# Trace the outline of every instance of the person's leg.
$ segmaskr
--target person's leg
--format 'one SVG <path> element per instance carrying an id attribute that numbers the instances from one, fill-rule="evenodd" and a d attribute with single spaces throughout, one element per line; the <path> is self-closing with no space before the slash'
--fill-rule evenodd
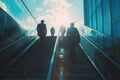
<path id="1" fill-rule="evenodd" d="M 42 50 L 43 44 L 43 43 L 45 36 L 41 35 L 40 38 L 40 47 Z"/>
<path id="2" fill-rule="evenodd" d="M 70 43 L 70 57 L 72 64 L 75 62 L 75 47 L 73 43 Z"/>

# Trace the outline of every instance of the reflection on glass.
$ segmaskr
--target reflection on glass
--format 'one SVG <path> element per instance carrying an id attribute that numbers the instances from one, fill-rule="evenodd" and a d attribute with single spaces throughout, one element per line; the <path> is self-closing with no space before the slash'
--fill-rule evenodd
<path id="1" fill-rule="evenodd" d="M 64 56 L 65 55 L 61 54 L 59 56 L 60 59 L 64 58 Z"/>
<path id="2" fill-rule="evenodd" d="M 60 76 L 59 80 L 63 80 L 64 78 L 64 73 L 62 68 L 60 68 Z"/>
<path id="3" fill-rule="evenodd" d="M 98 47 L 103 51 L 111 58 L 116 62 L 119 64 L 120 64 L 120 60 L 119 62 L 120 58 L 119 59 L 120 55 L 120 53 L 119 55 L 120 49 L 120 41 L 116 39 L 111 37 L 111 36 L 103 34 L 103 33 L 97 31 L 83 25 L 82 25 L 80 29 L 82 36 L 86 37 L 87 38 Z"/>
<path id="4" fill-rule="evenodd" d="M 61 48 L 60 51 L 60 53 L 64 53 L 64 48 Z"/>

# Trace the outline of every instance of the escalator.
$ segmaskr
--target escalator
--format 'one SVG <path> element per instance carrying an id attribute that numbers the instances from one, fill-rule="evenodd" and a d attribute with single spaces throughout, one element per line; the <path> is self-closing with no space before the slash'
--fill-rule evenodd
<path id="1" fill-rule="evenodd" d="M 64 38 L 61 42 L 60 40 L 58 52 L 55 59 L 56 59 L 54 66 L 53 73 L 51 78 L 53 78 L 50 80 L 102 80 L 97 72 L 93 66 L 87 58 L 80 46 L 78 45 L 76 48 L 75 60 L 73 64 L 71 61 L 70 56 L 70 52 L 69 45 L 68 41 L 66 37 L 64 37 Z"/>
<path id="2" fill-rule="evenodd" d="M 69 44 L 67 38 L 68 37 L 63 37 L 61 41 L 61 37 L 59 37 L 56 50 L 55 53 L 55 55 L 53 63 L 52 72 L 50 73 L 52 77 L 48 78 L 47 79 L 49 71 L 52 58 L 53 54 L 52 55 L 55 44 L 56 37 L 46 37 L 43 43 L 44 44 L 43 47 L 45 47 L 41 50 L 39 47 L 39 40 L 37 40 L 27 52 L 18 60 L 10 67 L 8 69 L 4 74 L 1 79 L 4 80 L 47 80 L 45 79 L 50 80 L 102 80 L 95 68 L 93 66 L 87 58 L 83 51 L 79 45 L 76 47 L 75 62 L 73 63 L 71 62 L 70 55 L 70 51 Z"/>
<path id="3" fill-rule="evenodd" d="M 50 62 L 50 61 L 52 54 L 51 54 L 53 50 L 55 41 L 56 39 L 56 37 L 46 37 L 43 43 L 43 47 L 42 51 L 39 47 L 40 46 L 39 43 L 39 39 L 33 44 L 31 48 L 29 48 L 29 50 L 18 60 L 10 67 L 8 69 L 4 74 L 2 77 L 2 80 L 32 80 L 30 79 L 35 80 L 45 80 L 46 78 L 46 77 L 48 70 Z"/>

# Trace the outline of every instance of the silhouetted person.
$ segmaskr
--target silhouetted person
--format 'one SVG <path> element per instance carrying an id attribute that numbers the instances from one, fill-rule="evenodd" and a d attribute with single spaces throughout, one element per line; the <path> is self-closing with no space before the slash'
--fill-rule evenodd
<path id="1" fill-rule="evenodd" d="M 64 43 L 64 37 L 66 30 L 65 26 L 62 25 L 60 28 L 59 32 L 60 32 L 59 45 L 60 48 L 63 48 L 64 46 L 63 41 Z"/>
<path id="2" fill-rule="evenodd" d="M 74 61 L 75 57 L 75 47 L 79 44 L 80 40 L 80 35 L 77 29 L 77 28 L 74 27 L 74 23 L 71 23 L 70 26 L 67 31 L 67 35 L 69 43 L 70 49 L 70 58 L 72 61 L 73 64 L 75 60 Z"/>
<path id="3" fill-rule="evenodd" d="M 38 35 L 40 39 L 40 48 L 42 48 L 42 45 L 45 37 L 47 33 L 46 24 L 44 24 L 44 20 L 42 20 L 40 21 L 42 22 L 37 25 L 37 29 Z"/>
<path id="4" fill-rule="evenodd" d="M 65 25 L 64 27 L 63 24 L 60 28 L 60 32 L 61 36 L 65 36 L 64 35 L 66 31 Z"/>
<path id="5" fill-rule="evenodd" d="M 51 32 L 51 36 L 54 36 L 55 30 L 55 28 L 53 27 L 51 27 L 50 32 Z"/>

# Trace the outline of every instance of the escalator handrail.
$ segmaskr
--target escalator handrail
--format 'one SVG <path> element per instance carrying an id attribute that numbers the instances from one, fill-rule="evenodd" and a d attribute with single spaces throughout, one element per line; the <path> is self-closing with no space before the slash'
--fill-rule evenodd
<path id="1" fill-rule="evenodd" d="M 103 34 L 103 33 L 98 31 L 86 26 L 87 25 L 83 25 L 81 24 L 82 27 L 85 27 L 92 30 L 92 31 L 96 31 L 95 32 L 100 34 L 105 37 L 109 38 L 114 41 L 120 42 L 120 40 L 117 39 L 110 36 L 111 35 Z"/>
<path id="2" fill-rule="evenodd" d="M 52 54 L 52 56 L 50 62 L 49 69 L 48 70 L 47 79 L 45 80 L 51 80 L 52 73 L 53 67 L 55 61 L 55 57 L 58 44 L 59 38 L 59 36 L 57 36 L 56 40 Z"/>
<path id="3" fill-rule="evenodd" d="M 1 52 L 7 48 L 15 44 L 20 41 L 26 37 L 26 35 L 23 36 L 11 43 L 0 49 L 0 53 Z M 28 33 L 31 34 L 33 32 Z"/>
<path id="4" fill-rule="evenodd" d="M 83 50 L 85 55 L 91 63 L 98 73 L 103 80 L 107 80 L 106 79 L 105 77 L 97 67 L 90 57 L 86 54 L 88 53 L 86 52 L 81 44 L 79 44 L 82 49 Z"/>
<path id="5" fill-rule="evenodd" d="M 24 55 L 25 52 L 35 43 L 38 38 L 37 36 L 36 38 L 34 38 L 32 42 L 22 51 L 21 52 L 21 53 L 9 62 L 10 63 L 6 65 L 0 72 L 0 76 L 1 78 L 2 74 L 4 74 L 4 71 L 5 73 L 7 69 L 13 64 L 23 55 Z"/>
<path id="6" fill-rule="evenodd" d="M 13 45 L 25 38 L 27 36 L 24 36 L 19 39 L 11 43 L 4 47 L 0 49 L 0 52 Z"/>
<path id="7" fill-rule="evenodd" d="M 94 44 L 94 43 L 90 41 L 87 37 L 83 36 L 88 42 L 94 46 L 94 48 L 96 48 L 99 52 L 103 54 L 103 56 L 104 56 L 110 61 L 117 67 L 120 68 L 120 65 L 118 64 L 108 56 L 106 52 L 105 52 Z"/>

